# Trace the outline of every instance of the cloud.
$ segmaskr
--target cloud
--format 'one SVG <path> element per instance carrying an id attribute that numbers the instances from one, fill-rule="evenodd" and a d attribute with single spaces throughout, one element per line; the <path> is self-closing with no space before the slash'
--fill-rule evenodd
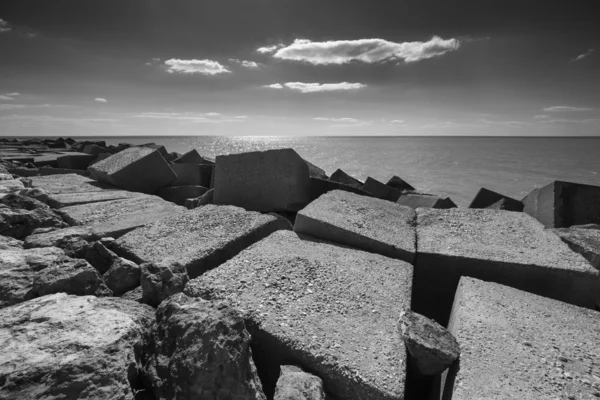
<path id="1" fill-rule="evenodd" d="M 395 124 L 401 124 L 405 123 L 406 120 L 393 120 L 391 121 L 390 122 L 390 123 Z"/>
<path id="2" fill-rule="evenodd" d="M 232 72 L 218 62 L 216 61 L 206 59 L 202 60 L 193 59 L 189 60 L 171 59 L 164 62 L 168 67 L 166 72 L 173 73 L 191 74 L 214 75 L 225 73 L 229 73 Z"/>
<path id="3" fill-rule="evenodd" d="M 281 48 L 274 53 L 273 57 L 286 60 L 303 61 L 314 65 L 337 64 L 343 64 L 355 61 L 370 63 L 383 62 L 393 60 L 403 60 L 408 63 L 436 57 L 458 49 L 460 45 L 460 40 L 452 38 L 447 40 L 435 36 L 426 42 L 392 42 L 382 39 L 367 39 L 314 42 L 304 39 L 296 39 L 291 45 Z"/>
<path id="4" fill-rule="evenodd" d="M 12 97 L 20 96 L 20 93 L 16 92 L 12 92 L 14 93 L 8 93 L 5 95 Z"/>
<path id="5" fill-rule="evenodd" d="M 12 28 L 10 28 L 8 22 L 2 19 L 0 19 L 0 33 L 8 32 L 12 30 Z"/>
<path id="6" fill-rule="evenodd" d="M 284 84 L 287 88 L 305 93 L 326 92 L 330 91 L 353 90 L 360 89 L 366 87 L 366 85 L 361 83 L 351 83 L 347 82 L 335 83 L 327 83 L 323 84 L 317 83 L 289 82 Z"/>
<path id="7" fill-rule="evenodd" d="M 0 119 L 7 120 L 16 120 L 38 122 L 52 122 L 65 123 L 90 122 L 95 123 L 118 122 L 120 119 L 110 118 L 78 118 L 60 117 L 45 115 L 30 115 L 12 114 L 14 115 L 0 116 Z"/>
<path id="8" fill-rule="evenodd" d="M 104 98 L 98 98 L 100 97 L 96 98 L 95 97 L 94 101 L 102 103 L 107 103 L 107 100 Z"/>
<path id="9" fill-rule="evenodd" d="M 210 112 L 205 114 L 207 116 L 220 116 L 223 114 L 214 112 Z"/>
<path id="10" fill-rule="evenodd" d="M 335 118 L 321 117 L 317 117 L 312 119 L 319 121 L 337 122 L 338 123 L 342 122 L 343 123 L 357 123 L 360 121 L 354 118 L 346 118 L 348 117 L 340 118 Z"/>
<path id="11" fill-rule="evenodd" d="M 548 112 L 579 112 L 590 111 L 593 109 L 589 108 L 576 107 L 566 106 L 553 106 L 545 108 L 544 107 L 543 111 Z"/>
<path id="12" fill-rule="evenodd" d="M 573 62 L 579 61 L 591 55 L 594 51 L 594 49 L 590 49 L 586 51 L 586 52 L 579 55 L 570 61 Z"/>
<path id="13" fill-rule="evenodd" d="M 210 123 L 233 122 L 238 122 L 249 117 L 244 116 L 228 117 L 216 112 L 202 113 L 196 113 L 186 112 L 182 113 L 174 112 L 145 112 L 138 114 L 134 114 L 133 117 L 138 118 L 158 119 L 177 120 L 187 122 L 201 122 Z"/>
<path id="14" fill-rule="evenodd" d="M 270 53 L 271 53 L 282 47 L 284 47 L 284 45 L 280 44 L 279 45 L 275 45 L 262 47 L 258 48 L 256 51 L 263 54 Z"/>
<path id="15" fill-rule="evenodd" d="M 1 95 L 0 93 L 0 100 L 9 101 L 13 100 L 14 98 L 8 95 Z"/>
<path id="16" fill-rule="evenodd" d="M 266 88 L 279 89 L 283 89 L 283 87 L 282 85 L 278 83 L 273 83 L 275 84 L 266 85 L 262 86 Z"/>
<path id="17" fill-rule="evenodd" d="M 541 119 L 545 119 L 552 118 L 548 115 L 536 115 L 532 118 L 539 120 Z"/>
<path id="18" fill-rule="evenodd" d="M 250 68 L 255 69 L 259 68 L 259 64 L 255 62 L 246 60 L 233 59 L 229 59 L 230 62 L 233 62 L 241 65 L 242 66 L 246 68 Z"/>

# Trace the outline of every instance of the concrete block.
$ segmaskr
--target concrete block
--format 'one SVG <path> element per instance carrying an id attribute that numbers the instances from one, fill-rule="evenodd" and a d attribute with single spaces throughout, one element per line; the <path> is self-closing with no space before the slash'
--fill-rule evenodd
<path id="1" fill-rule="evenodd" d="M 471 202 L 469 208 L 481 209 L 485 208 L 500 209 L 519 212 L 523 210 L 523 203 L 519 201 L 495 192 L 485 188 L 481 188 Z"/>
<path id="2" fill-rule="evenodd" d="M 80 154 L 75 155 L 64 155 L 57 158 L 57 164 L 58 168 L 82 170 L 86 170 L 91 163 L 96 160 L 96 156 L 87 154 L 84 155 Z"/>
<path id="3" fill-rule="evenodd" d="M 572 225 L 592 224 L 596 224 L 600 223 L 600 186 L 587 185 L 569 182 L 555 181 L 550 184 L 539 189 L 536 189 L 527 195 L 522 201 L 524 204 L 524 212 L 532 216 L 542 223 L 546 228 L 557 228 L 568 227 Z"/>
<path id="4" fill-rule="evenodd" d="M 459 341 L 462 350 L 459 365 L 451 369 L 445 380 L 444 399 L 460 400 L 484 399 L 593 399 L 598 396 L 598 361 L 600 357 L 600 313 L 539 296 L 499 284 L 463 277 L 456 293 L 449 329 Z"/>
<path id="5" fill-rule="evenodd" d="M 177 176 L 176 180 L 172 184 L 172 186 L 176 186 L 197 185 L 206 187 L 210 187 L 212 177 L 214 169 L 214 165 L 200 164 L 196 164 L 178 163 L 180 164 L 171 163 L 170 166 Z"/>
<path id="6" fill-rule="evenodd" d="M 478 209 L 452 209 L 444 210 L 419 208 L 417 212 L 417 234 L 418 240 L 413 302 L 413 310 L 434 319 L 444 326 L 447 321 L 454 293 L 461 275 L 499 283 L 580 306 L 593 308 L 600 289 L 600 274 L 581 256 L 573 252 L 554 234 L 545 230 L 542 225 L 524 213 Z"/>
<path id="7" fill-rule="evenodd" d="M 185 207 L 188 209 L 193 209 L 204 205 L 213 204 L 213 199 L 214 189 L 210 189 L 203 195 L 197 198 L 190 198 L 186 199 L 185 203 Z"/>
<path id="8" fill-rule="evenodd" d="M 91 143 L 83 146 L 81 151 L 90 155 L 98 156 L 100 154 L 106 152 L 106 147 L 104 146 L 100 146 L 96 144 L 91 144 Z"/>
<path id="9" fill-rule="evenodd" d="M 178 157 L 173 160 L 174 163 L 183 164 L 203 164 L 214 165 L 214 163 L 203 157 L 194 149 L 189 151 Z"/>
<path id="10" fill-rule="evenodd" d="M 309 186 L 310 198 L 314 200 L 324 194 L 334 190 L 339 190 L 348 192 L 364 196 L 372 197 L 371 194 L 366 192 L 359 188 L 341 183 L 333 181 L 326 179 L 311 177 L 310 179 Z"/>
<path id="11" fill-rule="evenodd" d="M 140 264 L 148 262 L 159 264 L 177 262 L 185 266 L 190 277 L 194 278 L 207 271 L 218 266 L 244 249 L 279 229 L 284 229 L 288 227 L 275 217 L 254 212 L 248 212 L 238 207 L 208 205 L 194 209 L 183 211 L 131 232 L 116 240 L 112 248 L 118 255 L 132 260 Z"/>
<path id="12" fill-rule="evenodd" d="M 163 158 L 168 157 L 168 152 L 164 145 L 158 145 L 155 143 L 146 143 L 148 144 L 144 144 L 141 146 L 146 147 L 152 149 L 158 150 L 159 152 L 163 157 Z"/>
<path id="13" fill-rule="evenodd" d="M 119 190 L 113 186 L 76 174 L 61 174 L 59 175 L 37 176 L 30 177 L 33 187 L 44 189 L 50 194 L 56 194 L 83 193 L 96 192 L 110 190 Z"/>
<path id="14" fill-rule="evenodd" d="M 49 194 L 44 202 L 53 208 L 60 208 L 78 205 L 116 200 L 120 200 L 136 198 L 140 198 L 148 195 L 136 192 L 132 192 L 123 190 L 102 190 L 104 191 L 75 193 L 53 194 Z"/>
<path id="15" fill-rule="evenodd" d="M 323 379 L 326 391 L 341 399 L 403 399 L 406 368 L 406 351 L 398 330 L 397 323 L 401 310 L 410 306 L 412 279 L 412 266 L 405 262 L 370 253 L 316 241 L 302 240 L 291 231 L 278 231 L 242 252 L 226 263 L 189 282 L 183 292 L 189 296 L 226 301 L 245 311 L 245 319 L 253 340 L 253 353 L 267 397 L 272 396 L 264 382 L 272 382 L 273 389 L 279 376 L 279 366 L 291 363 L 311 372 Z M 261 353 L 269 356 L 261 358 Z"/>
<path id="16" fill-rule="evenodd" d="M 416 189 L 415 188 L 399 177 L 394 175 L 386 184 L 386 185 L 401 191 L 413 191 Z"/>
<path id="17" fill-rule="evenodd" d="M 171 186 L 162 188 L 158 190 L 157 195 L 167 201 L 183 206 L 185 205 L 187 199 L 192 199 L 201 196 L 206 193 L 209 189 L 205 187 L 201 186 L 193 186 Z"/>
<path id="18" fill-rule="evenodd" d="M 449 197 L 441 198 L 434 195 L 414 193 L 405 193 L 398 198 L 396 202 L 401 205 L 407 206 L 415 209 L 418 208 L 430 208 L 443 209 L 456 208 L 457 206 Z"/>
<path id="19" fill-rule="evenodd" d="M 378 198 L 394 202 L 396 202 L 402 193 L 398 190 L 372 178 L 368 177 L 361 189 L 366 192 Z"/>
<path id="20" fill-rule="evenodd" d="M 128 190 L 150 194 L 154 193 L 159 189 L 172 183 L 177 177 L 158 150 L 151 149 L 143 147 L 132 147 L 113 155 L 90 166 L 89 169 L 94 179 Z"/>
<path id="21" fill-rule="evenodd" d="M 391 202 L 375 198 L 363 196 L 336 190 L 323 195 L 311 203 L 297 214 L 294 227 L 296 233 L 309 235 L 313 237 L 329 241 L 398 259 L 412 263 L 416 252 L 416 213 L 413 209 L 395 204 Z"/>
<path id="22" fill-rule="evenodd" d="M 593 266 L 600 271 L 600 230 L 596 229 L 582 228 L 570 227 L 572 228 L 563 228 L 553 229 L 552 231 L 560 237 L 562 241 L 566 243 L 572 250 L 582 255 Z"/>
<path id="23" fill-rule="evenodd" d="M 363 186 L 362 182 L 349 175 L 342 170 L 341 169 L 337 169 L 331 176 L 329 179 L 332 181 L 340 183 L 347 185 L 352 186 L 359 189 Z"/>

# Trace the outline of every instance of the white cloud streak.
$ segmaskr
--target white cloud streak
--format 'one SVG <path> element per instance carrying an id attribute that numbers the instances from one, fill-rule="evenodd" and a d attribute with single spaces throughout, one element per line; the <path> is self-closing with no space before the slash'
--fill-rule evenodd
<path id="1" fill-rule="evenodd" d="M 278 45 L 274 45 L 262 47 L 258 48 L 256 51 L 262 54 L 266 54 L 271 53 L 282 47 L 284 47 L 284 45 L 280 44 Z"/>
<path id="2" fill-rule="evenodd" d="M 246 68 L 255 69 L 259 68 L 259 64 L 253 61 L 244 60 L 234 59 L 229 59 L 230 62 L 233 62 L 238 64 Z"/>
<path id="3" fill-rule="evenodd" d="M 358 119 L 345 117 L 343 118 L 335 118 L 321 117 L 317 117 L 313 120 L 341 123 L 356 123 L 360 121 Z"/>
<path id="4" fill-rule="evenodd" d="M 167 67 L 167 72 L 172 73 L 191 74 L 214 75 L 226 73 L 232 72 L 216 61 L 206 59 L 202 60 L 193 59 L 189 60 L 171 59 L 164 62 Z"/>
<path id="5" fill-rule="evenodd" d="M 570 61 L 574 62 L 582 60 L 587 57 L 591 55 L 594 51 L 594 49 L 590 49 L 586 51 L 586 52 L 579 55 Z"/>
<path id="6" fill-rule="evenodd" d="M 95 102 L 106 103 L 107 103 L 107 99 L 98 97 L 94 99 Z"/>
<path id="7" fill-rule="evenodd" d="M 292 90 L 298 91 L 302 93 L 314 93 L 319 92 L 340 91 L 355 90 L 360 89 L 366 87 L 366 85 L 361 83 L 351 83 L 347 82 L 335 83 L 323 83 L 325 84 L 315 83 L 292 82 L 288 82 L 283 85 Z"/>
<path id="8" fill-rule="evenodd" d="M 273 83 L 275 84 L 266 85 L 262 86 L 266 88 L 277 89 L 283 89 L 283 87 L 282 85 L 278 83 Z"/>
<path id="9" fill-rule="evenodd" d="M 544 107 L 543 111 L 548 112 L 581 112 L 590 111 L 593 109 L 589 108 L 578 107 L 566 106 L 553 106 L 545 108 Z"/>
<path id="10" fill-rule="evenodd" d="M 216 112 L 202 113 L 191 113 L 187 112 L 183 113 L 171 112 L 143 112 L 145 113 L 136 114 L 132 117 L 139 118 L 153 119 L 176 120 L 186 122 L 202 122 L 206 123 L 235 122 L 239 122 L 248 117 L 242 116 L 228 117 Z"/>
<path id="11" fill-rule="evenodd" d="M 336 41 L 316 42 L 304 39 L 296 39 L 292 44 L 279 49 L 272 56 L 276 58 L 286 60 L 301 61 L 316 65 L 337 64 L 345 64 L 355 61 L 367 63 L 373 63 L 397 60 L 402 60 L 407 63 L 419 61 L 443 55 L 460 47 L 460 41 L 454 38 L 445 39 L 435 36 L 428 41 L 402 42 L 398 43 L 380 39 L 340 40 Z"/>
<path id="12" fill-rule="evenodd" d="M 9 101 L 14 100 L 14 98 L 8 95 L 0 95 L 0 101 Z"/>
<path id="13" fill-rule="evenodd" d="M 390 121 L 391 124 L 403 124 L 407 121 L 405 120 L 399 120 L 398 119 Z"/>
<path id="14" fill-rule="evenodd" d="M 0 33 L 8 32 L 12 30 L 9 26 L 8 22 L 2 19 L 0 19 Z"/>

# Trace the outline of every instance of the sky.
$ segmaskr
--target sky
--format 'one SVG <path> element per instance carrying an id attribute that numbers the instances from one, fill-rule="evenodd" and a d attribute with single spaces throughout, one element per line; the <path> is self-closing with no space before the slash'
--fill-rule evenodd
<path id="1" fill-rule="evenodd" d="M 600 29 L 593 1 L 401 0 L 56 0 L 1 0 L 0 5 L 0 136 L 211 135 L 368 135 L 587 136 L 600 134 Z"/>

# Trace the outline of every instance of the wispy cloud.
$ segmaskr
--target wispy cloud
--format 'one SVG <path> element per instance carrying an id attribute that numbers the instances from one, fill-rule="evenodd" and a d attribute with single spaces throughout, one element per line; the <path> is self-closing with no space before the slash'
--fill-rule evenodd
<path id="1" fill-rule="evenodd" d="M 14 97 L 8 95 L 4 95 L 0 94 L 0 101 L 9 101 L 14 100 Z"/>
<path id="2" fill-rule="evenodd" d="M 244 60 L 236 59 L 229 59 L 230 62 L 233 62 L 238 64 L 246 68 L 255 69 L 259 68 L 259 64 L 253 61 Z"/>
<path id="3" fill-rule="evenodd" d="M 230 117 L 214 112 L 205 113 L 177 112 L 143 112 L 145 113 L 134 114 L 133 117 L 140 118 L 174 120 L 185 122 L 204 122 L 208 123 L 235 122 L 239 122 L 249 117 L 246 116 L 240 116 Z"/>
<path id="4" fill-rule="evenodd" d="M 107 99 L 98 97 L 94 99 L 95 102 L 106 103 L 108 102 Z"/>
<path id="5" fill-rule="evenodd" d="M 333 91 L 342 91 L 355 90 L 363 88 L 367 86 L 367 85 L 360 83 L 351 83 L 347 82 L 335 83 L 323 83 L 325 84 L 315 83 L 292 82 L 288 82 L 283 85 L 291 90 L 295 90 L 304 93 L 328 92 Z"/>
<path id="6" fill-rule="evenodd" d="M 304 39 L 296 39 L 292 44 L 279 49 L 272 56 L 276 58 L 287 60 L 301 61 L 316 65 L 335 64 L 343 64 L 355 61 L 367 63 L 374 63 L 395 60 L 402 60 L 408 63 L 436 57 L 458 49 L 461 42 L 456 38 L 445 39 L 435 36 L 428 41 L 402 42 L 398 43 L 380 39 L 367 39 L 315 42 Z"/>
<path id="7" fill-rule="evenodd" d="M 8 22 L 2 19 L 0 19 L 0 33 L 8 32 L 12 30 L 13 29 L 9 26 Z"/>
<path id="8" fill-rule="evenodd" d="M 579 61 L 591 55 L 594 51 L 594 49 L 588 49 L 586 52 L 579 55 L 571 60 L 573 62 Z"/>
<path id="9" fill-rule="evenodd" d="M 539 121 L 540 123 L 549 124 L 600 124 L 600 119 L 596 118 L 588 118 L 584 119 L 544 119 Z"/>
<path id="10" fill-rule="evenodd" d="M 589 108 L 578 107 L 566 106 L 550 106 L 552 107 L 547 107 L 543 109 L 543 111 L 548 112 L 579 112 L 590 111 L 593 109 Z"/>
<path id="11" fill-rule="evenodd" d="M 397 119 L 395 120 L 391 120 L 390 123 L 393 124 L 403 124 L 407 121 L 405 120 L 401 120 Z"/>
<path id="12" fill-rule="evenodd" d="M 342 118 L 337 118 L 321 117 L 317 117 L 312 119 L 315 119 L 313 120 L 341 123 L 355 123 L 359 122 L 359 120 L 354 118 L 350 118 L 346 117 Z"/>
<path id="13" fill-rule="evenodd" d="M 92 117 L 88 118 L 72 117 L 74 118 L 66 117 L 61 117 L 45 115 L 32 115 L 14 114 L 12 115 L 0 116 L 0 119 L 5 120 L 18 120 L 22 121 L 43 122 L 71 123 L 86 122 L 98 123 L 115 122 L 119 121 L 119 119 L 111 118 L 96 118 Z"/>
<path id="14" fill-rule="evenodd" d="M 9 110 L 23 109 L 32 108 L 44 108 L 57 107 L 55 108 L 62 107 L 67 107 L 63 105 L 40 104 L 14 104 L 10 103 L 12 104 L 0 104 L 0 111 Z"/>
<path id="15" fill-rule="evenodd" d="M 7 93 L 6 95 L 11 97 L 15 97 L 20 96 L 20 93 L 16 92 L 12 92 L 14 93 Z"/>
<path id="16" fill-rule="evenodd" d="M 271 53 L 284 46 L 283 44 L 278 44 L 280 45 L 274 45 L 261 47 L 256 50 L 258 52 L 264 54 Z"/>
<path id="17" fill-rule="evenodd" d="M 282 85 L 278 83 L 273 83 L 275 84 L 266 85 L 262 86 L 266 88 L 277 89 L 283 89 L 283 87 Z"/>
<path id="18" fill-rule="evenodd" d="M 193 59 L 189 60 L 171 59 L 164 62 L 167 66 L 167 72 L 172 73 L 191 74 L 214 75 L 225 73 L 230 73 L 231 71 L 216 61 L 206 59 L 202 60 Z"/>
<path id="19" fill-rule="evenodd" d="M 552 118 L 549 115 L 541 114 L 537 115 L 536 114 L 533 118 L 537 120 Z"/>

